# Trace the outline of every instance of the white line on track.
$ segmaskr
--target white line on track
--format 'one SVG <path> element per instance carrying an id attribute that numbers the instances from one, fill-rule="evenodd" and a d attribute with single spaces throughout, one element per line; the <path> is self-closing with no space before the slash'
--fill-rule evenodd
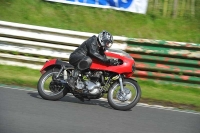
<path id="1" fill-rule="evenodd" d="M 150 108 L 164 110 L 178 112 L 191 114 L 200 115 L 200 112 L 198 112 L 190 110 L 182 110 L 172 107 L 166 107 L 158 105 L 151 105 L 144 103 L 139 103 L 135 106 Z M 0 83 L 0 87 L 3 88 L 12 89 L 25 91 L 36 92 L 38 91 L 32 88 L 24 88 L 16 86 L 12 86 L 2 85 Z M 97 100 L 101 101 L 107 101 L 107 99 L 105 98 L 101 98 Z M 67 94 L 67 96 L 73 97 L 73 95 L 71 94 Z"/>

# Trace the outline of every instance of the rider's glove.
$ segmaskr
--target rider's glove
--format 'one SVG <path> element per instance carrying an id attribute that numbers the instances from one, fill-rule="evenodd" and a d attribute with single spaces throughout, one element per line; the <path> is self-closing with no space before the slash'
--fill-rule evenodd
<path id="1" fill-rule="evenodd" d="M 109 59 L 109 64 L 114 66 L 118 64 L 118 60 L 116 59 Z"/>

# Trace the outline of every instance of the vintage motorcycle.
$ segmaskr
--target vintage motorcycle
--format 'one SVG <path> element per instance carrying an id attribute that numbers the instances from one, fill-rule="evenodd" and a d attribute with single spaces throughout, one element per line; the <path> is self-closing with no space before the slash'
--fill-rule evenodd
<path id="1" fill-rule="evenodd" d="M 105 52 L 107 58 L 112 58 L 118 61 L 115 66 L 108 66 L 98 61 L 99 60 L 92 59 L 92 64 L 89 69 L 83 71 L 79 74 L 76 82 L 75 87 L 71 88 L 68 84 L 67 79 L 73 75 L 74 69 L 72 65 L 67 62 L 63 61 L 59 59 L 53 59 L 46 61 L 43 67 L 40 71 L 42 75 L 39 80 L 37 87 L 39 95 L 44 99 L 49 100 L 58 100 L 64 97 L 68 93 L 72 93 L 75 97 L 79 98 L 83 98 L 88 100 L 93 99 L 98 99 L 104 96 L 104 94 L 107 94 L 108 104 L 113 108 L 119 110 L 129 110 L 135 106 L 139 102 L 141 95 L 141 90 L 139 85 L 135 79 L 131 78 L 135 70 L 135 62 L 133 58 L 127 53 L 121 50 L 116 50 L 110 49 Z"/>

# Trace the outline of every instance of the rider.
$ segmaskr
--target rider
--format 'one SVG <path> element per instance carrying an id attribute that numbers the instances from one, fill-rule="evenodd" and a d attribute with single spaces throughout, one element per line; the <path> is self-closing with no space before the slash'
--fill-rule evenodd
<path id="1" fill-rule="evenodd" d="M 94 35 L 82 43 L 75 51 L 71 53 L 69 59 L 69 63 L 74 66 L 74 73 L 72 77 L 68 80 L 69 85 L 73 88 L 75 88 L 75 82 L 77 79 L 80 72 L 89 68 L 91 68 L 90 67 L 92 63 L 92 59 L 90 58 L 95 58 L 102 62 L 103 63 L 109 65 L 116 65 L 117 61 L 113 59 L 110 59 L 106 58 L 105 51 L 106 50 L 112 46 L 113 40 L 113 36 L 108 32 L 105 30 L 98 34 L 98 37 Z"/>

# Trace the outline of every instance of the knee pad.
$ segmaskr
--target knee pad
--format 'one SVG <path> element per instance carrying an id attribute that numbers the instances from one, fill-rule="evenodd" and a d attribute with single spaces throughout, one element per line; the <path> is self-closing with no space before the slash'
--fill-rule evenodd
<path id="1" fill-rule="evenodd" d="M 82 71 L 82 70 L 86 70 L 86 69 L 90 68 L 90 67 L 92 63 L 92 59 L 89 57 L 87 56 L 83 58 L 78 64 L 78 69 Z"/>

